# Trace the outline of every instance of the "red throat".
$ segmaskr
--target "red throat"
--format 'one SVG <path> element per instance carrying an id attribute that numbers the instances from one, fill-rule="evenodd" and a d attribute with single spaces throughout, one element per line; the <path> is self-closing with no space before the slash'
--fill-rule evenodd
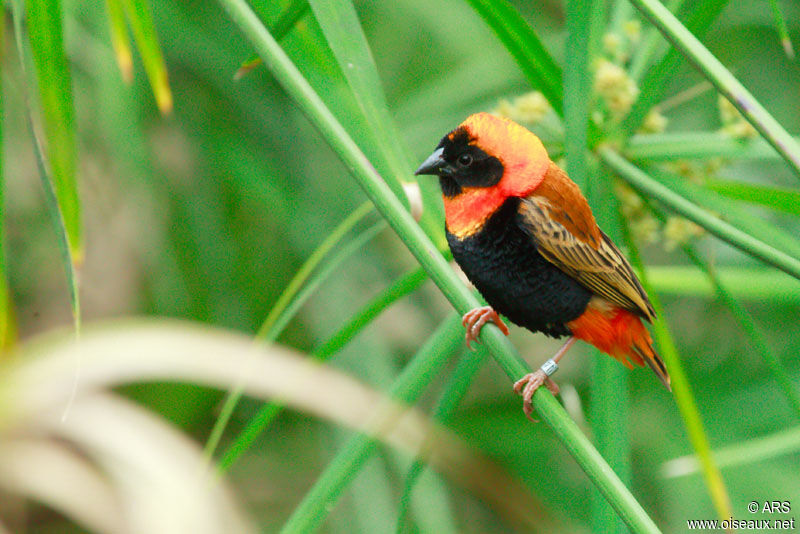
<path id="1" fill-rule="evenodd" d="M 551 163 L 544 147 L 538 137 L 526 129 L 507 119 L 500 118 L 486 113 L 478 113 L 467 118 L 461 125 L 469 134 L 473 144 L 500 160 L 504 169 L 502 178 L 495 186 L 480 188 L 464 188 L 456 197 L 444 198 L 445 211 L 448 230 L 460 238 L 468 237 L 480 229 L 487 218 L 500 208 L 505 200 L 511 197 L 524 197 L 533 191 L 543 180 Z"/>

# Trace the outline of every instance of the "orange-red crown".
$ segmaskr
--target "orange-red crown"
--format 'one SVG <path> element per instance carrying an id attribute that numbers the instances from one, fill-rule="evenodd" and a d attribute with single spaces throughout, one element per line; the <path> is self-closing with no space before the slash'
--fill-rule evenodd
<path id="1" fill-rule="evenodd" d="M 470 144 L 474 144 L 490 155 L 500 160 L 504 168 L 503 177 L 496 186 L 506 196 L 524 196 L 534 190 L 542 181 L 549 167 L 550 161 L 548 154 L 538 137 L 530 131 L 509 119 L 501 118 L 484 112 L 470 115 L 460 126 L 467 131 L 471 139 Z"/>

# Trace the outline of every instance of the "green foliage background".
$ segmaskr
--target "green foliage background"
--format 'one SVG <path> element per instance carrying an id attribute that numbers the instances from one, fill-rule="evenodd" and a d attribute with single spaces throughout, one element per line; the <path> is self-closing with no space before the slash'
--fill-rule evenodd
<path id="1" fill-rule="evenodd" d="M 129 315 L 177 317 L 255 334 L 302 262 L 365 198 L 346 168 L 262 65 L 235 82 L 232 75 L 254 51 L 217 3 L 164 0 L 150 5 L 174 96 L 172 114 L 161 116 L 139 56 L 134 54 L 134 82 L 125 84 L 116 63 L 103 1 L 63 2 L 64 44 L 72 76 L 85 259 L 79 270 L 82 321 Z M 763 360 L 730 311 L 683 252 L 655 243 L 638 243 L 652 288 L 659 297 L 712 448 L 742 447 L 721 469 L 734 517 L 748 519 L 747 502 L 788 499 L 800 511 L 800 432 L 798 417 Z M 505 47 L 466 1 L 355 3 L 399 134 L 392 141 L 421 161 L 442 136 L 468 115 L 532 90 Z M 70 325 L 69 288 L 26 125 L 25 91 L 35 95 L 33 73 L 20 70 L 9 12 L 2 60 L 5 259 L 7 279 L 19 340 Z M 563 532 L 599 531 L 591 484 L 546 424 L 528 425 L 501 369 L 488 358 L 449 419 L 450 428 L 525 483 L 542 503 L 542 524 Z M 665 462 L 694 452 L 674 400 L 648 371 L 634 370 L 613 385 L 629 392 L 606 402 L 626 404 L 618 430 L 631 454 L 624 468 L 633 494 L 664 532 L 684 532 L 686 519 L 718 517 L 700 474 L 666 478 Z M 277 531 L 351 432 L 287 409 L 232 466 L 229 474 L 242 502 L 264 531 Z M 766 2 L 730 2 L 701 40 L 787 131 L 800 132 L 800 65 L 785 55 Z M 708 235 L 692 243 L 701 258 L 718 272 L 781 363 L 796 395 L 800 378 L 800 282 Z M 353 255 L 317 290 L 277 340 L 310 354 L 386 286 L 418 264 L 388 229 Z M 385 392 L 405 364 L 452 309 L 433 284 L 429 283 L 395 304 L 332 358 L 332 365 Z M 353 481 L 321 527 L 327 532 L 390 532 L 394 529 L 410 459 L 382 446 Z M 435 473 L 427 472 L 413 510 L 415 528 L 424 531 L 506 531 L 514 528 L 487 505 Z M 203 444 L 219 415 L 224 394 L 184 383 L 127 385 L 124 393 L 165 416 Z M 311 12 L 279 42 L 341 119 L 356 107 Z M 574 347 L 557 375 L 569 414 L 592 436 L 592 375 L 600 356 L 585 345 Z M 797 175 L 767 147 L 752 157 L 725 158 L 712 177 L 797 191 Z M 551 1 L 513 3 L 559 65 L 567 65 L 565 5 Z M 724 200 L 697 202 L 736 226 L 740 212 L 779 228 L 800 248 L 798 213 L 718 197 L 701 181 L 700 198 Z M 716 91 L 706 90 L 667 111 L 668 132 L 713 132 L 721 128 Z M 534 367 L 551 355 L 559 342 L 515 328 L 511 339 Z M 668 98 L 702 83 L 703 77 L 682 60 L 664 82 L 663 95 Z M 219 447 L 224 451 L 261 407 L 258 401 L 242 398 Z M 64 532 L 67 519 L 34 507 L 27 522 L 30 532 Z M 431 411 L 456 361 L 432 382 L 416 406 Z M 786 1 L 784 7 L 790 33 L 798 41 L 800 6 Z M 774 454 L 758 439 L 783 432 L 790 438 Z M 280 3 L 260 7 L 261 19 L 272 25 L 286 6 Z M 594 209 L 602 211 L 612 204 L 613 187 L 591 197 Z M 596 159 L 590 159 L 587 182 L 602 173 Z M 427 205 L 429 221 L 440 221 L 439 204 Z M 356 234 L 379 219 L 372 213 L 356 226 Z M 563 142 L 551 138 L 551 153 L 561 154 Z M 324 385 L 308 390 L 325 403 Z M 441 245 L 439 222 L 429 230 Z M 422 184 L 426 199 L 436 184 Z M 604 531 L 616 530 L 616 524 L 600 522 Z M 707 173 L 702 159 L 693 172 Z M 615 140 L 611 130 L 596 137 Z M 643 157 L 647 169 L 659 166 Z M 625 18 L 640 17 L 630 8 Z"/>

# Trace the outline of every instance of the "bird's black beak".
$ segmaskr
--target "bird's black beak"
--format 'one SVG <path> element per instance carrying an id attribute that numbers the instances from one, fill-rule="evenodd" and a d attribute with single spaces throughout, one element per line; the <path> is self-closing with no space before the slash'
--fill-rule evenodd
<path id="1" fill-rule="evenodd" d="M 444 148 L 440 147 L 435 150 L 419 167 L 414 174 L 417 175 L 439 175 L 446 174 L 449 167 L 448 163 L 444 160 L 443 155 Z"/>

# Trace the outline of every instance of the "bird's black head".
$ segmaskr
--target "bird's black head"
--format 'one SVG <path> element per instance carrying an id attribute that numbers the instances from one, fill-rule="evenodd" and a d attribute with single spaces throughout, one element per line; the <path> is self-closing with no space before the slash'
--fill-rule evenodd
<path id="1" fill-rule="evenodd" d="M 498 183 L 503 176 L 504 168 L 499 159 L 486 153 L 471 139 L 467 129 L 462 126 L 443 137 L 436 149 L 421 165 L 416 171 L 415 175 L 435 175 L 440 177 L 440 183 L 443 194 L 447 197 L 454 197 L 460 194 L 463 187 L 490 187 Z"/>

